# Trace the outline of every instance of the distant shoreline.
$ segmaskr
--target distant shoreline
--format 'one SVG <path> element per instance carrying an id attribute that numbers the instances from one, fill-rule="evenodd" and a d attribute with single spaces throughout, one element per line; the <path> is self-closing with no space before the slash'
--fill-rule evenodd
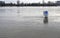
<path id="1" fill-rule="evenodd" d="M 54 7 L 52 6 L 0 6 L 1 7 Z M 55 7 L 57 7 L 56 5 Z"/>

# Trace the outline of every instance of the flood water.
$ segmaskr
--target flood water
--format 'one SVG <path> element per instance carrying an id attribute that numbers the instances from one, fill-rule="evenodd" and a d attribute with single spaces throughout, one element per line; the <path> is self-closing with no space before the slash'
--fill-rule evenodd
<path id="1" fill-rule="evenodd" d="M 0 38 L 60 38 L 60 7 L 59 6 L 57 7 L 0 7 Z M 44 13 L 42 12 L 47 10 L 49 12 L 48 17 L 49 18 L 45 18 L 43 14 Z"/>

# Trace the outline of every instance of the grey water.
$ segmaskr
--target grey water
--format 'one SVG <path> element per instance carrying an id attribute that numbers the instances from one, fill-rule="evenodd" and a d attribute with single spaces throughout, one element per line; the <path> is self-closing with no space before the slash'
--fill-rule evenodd
<path id="1" fill-rule="evenodd" d="M 0 38 L 60 38 L 60 7 L 59 6 L 57 7 L 0 7 Z M 44 18 L 43 11 L 48 11 L 49 13 L 48 18 Z"/>

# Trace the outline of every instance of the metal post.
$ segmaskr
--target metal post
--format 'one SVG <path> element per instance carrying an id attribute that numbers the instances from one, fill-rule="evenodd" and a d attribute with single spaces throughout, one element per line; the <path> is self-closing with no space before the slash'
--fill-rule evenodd
<path id="1" fill-rule="evenodd" d="M 44 4 L 44 0 L 43 1 L 43 6 Z"/>

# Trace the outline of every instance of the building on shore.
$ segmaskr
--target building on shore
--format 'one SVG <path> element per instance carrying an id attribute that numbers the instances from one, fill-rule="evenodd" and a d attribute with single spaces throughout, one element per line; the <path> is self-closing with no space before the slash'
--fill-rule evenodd
<path id="1" fill-rule="evenodd" d="M 5 5 L 5 1 L 0 1 L 0 6 L 4 6 Z"/>
<path id="2" fill-rule="evenodd" d="M 56 1 L 56 5 L 59 5 L 60 7 L 60 1 Z"/>

